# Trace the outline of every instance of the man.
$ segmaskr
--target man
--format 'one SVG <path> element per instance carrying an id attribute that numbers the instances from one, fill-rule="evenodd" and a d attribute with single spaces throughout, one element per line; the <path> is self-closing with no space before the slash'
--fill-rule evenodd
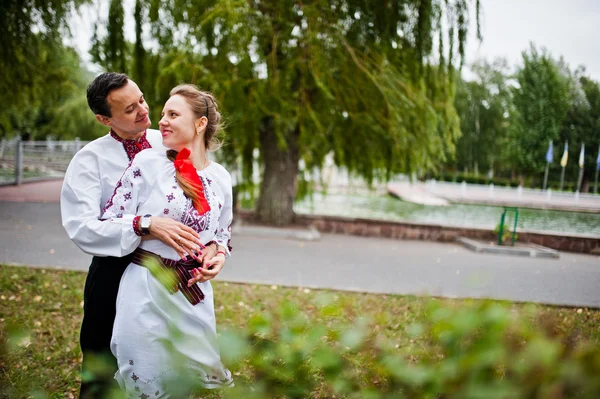
<path id="1" fill-rule="evenodd" d="M 121 252 L 122 229 L 133 228 L 134 217 L 123 218 L 121 226 L 100 221 L 104 206 L 111 197 L 123 173 L 135 155 L 146 148 L 162 147 L 161 132 L 150 129 L 149 108 L 139 87 L 124 74 L 110 72 L 99 75 L 88 87 L 87 100 L 98 121 L 110 128 L 110 133 L 89 143 L 75 155 L 68 167 L 61 192 L 61 213 L 63 225 L 69 236 L 84 252 L 94 255 L 84 287 L 84 315 L 79 342 L 83 353 L 81 398 L 103 398 L 114 383 L 113 376 L 117 369 L 116 359 L 110 353 L 110 343 L 116 310 L 116 299 L 122 274 L 130 262 L 130 256 Z M 142 228 L 150 233 L 141 239 L 159 239 L 176 250 L 180 256 L 200 252 L 197 233 L 192 229 L 172 219 L 152 216 L 143 218 Z M 207 248 L 201 258 L 214 255 Z"/>

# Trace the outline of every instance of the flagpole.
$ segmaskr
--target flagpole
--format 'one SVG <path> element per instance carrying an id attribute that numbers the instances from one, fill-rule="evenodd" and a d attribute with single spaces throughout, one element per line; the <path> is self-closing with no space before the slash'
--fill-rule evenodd
<path id="1" fill-rule="evenodd" d="M 547 186 L 547 182 L 549 169 L 549 165 L 553 162 L 553 144 L 552 140 L 549 140 L 549 143 L 545 158 L 547 163 L 546 166 L 543 184 L 543 190 L 546 190 Z"/>
<path id="2" fill-rule="evenodd" d="M 598 176 L 600 169 L 600 144 L 598 150 L 598 155 L 596 163 L 595 179 L 594 186 L 594 193 L 597 194 L 598 192 Z"/>
<path id="3" fill-rule="evenodd" d="M 580 171 L 578 180 L 577 185 L 577 192 L 580 192 L 581 188 L 582 179 L 584 170 L 584 145 L 582 142 L 582 148 L 580 154 L 579 161 Z"/>
<path id="4" fill-rule="evenodd" d="M 562 191 L 563 189 L 564 182 L 565 170 L 568 160 L 568 141 L 569 140 L 565 141 L 565 145 L 562 158 L 561 159 L 560 164 L 562 168 L 561 175 L 560 186 L 559 190 Z"/>

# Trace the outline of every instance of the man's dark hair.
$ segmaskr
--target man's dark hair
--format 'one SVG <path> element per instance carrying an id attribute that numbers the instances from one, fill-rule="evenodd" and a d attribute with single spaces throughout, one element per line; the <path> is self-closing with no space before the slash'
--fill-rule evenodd
<path id="1" fill-rule="evenodd" d="M 127 84 L 129 77 L 123 73 L 107 72 L 97 76 L 87 88 L 87 99 L 88 105 L 94 114 L 102 115 L 108 117 L 112 117 L 107 98 L 111 91 L 122 88 Z"/>

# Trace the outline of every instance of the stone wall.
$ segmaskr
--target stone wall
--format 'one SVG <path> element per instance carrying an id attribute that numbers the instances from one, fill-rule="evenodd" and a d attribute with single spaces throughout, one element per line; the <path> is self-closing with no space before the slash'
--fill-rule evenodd
<path id="1" fill-rule="evenodd" d="M 588 236 L 563 236 L 555 234 L 549 234 L 526 232 L 517 232 L 519 241 L 528 242 L 561 251 L 575 252 L 600 254 L 600 238 Z"/>
<path id="2" fill-rule="evenodd" d="M 495 241 L 498 237 L 490 230 L 484 229 L 413 223 L 330 216 L 310 215 L 296 215 L 296 225 L 313 226 L 322 233 L 344 234 L 369 237 L 378 237 L 396 239 L 453 242 L 458 236 Z M 577 235 L 565 236 L 549 233 L 518 232 L 518 242 L 529 242 L 556 250 L 585 253 L 600 253 L 600 237 Z M 253 212 L 241 210 L 235 215 L 243 220 L 251 220 Z"/>

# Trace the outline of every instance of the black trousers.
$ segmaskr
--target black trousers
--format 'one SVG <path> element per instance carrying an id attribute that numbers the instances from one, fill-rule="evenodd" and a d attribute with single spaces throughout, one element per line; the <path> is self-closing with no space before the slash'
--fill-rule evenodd
<path id="1" fill-rule="evenodd" d="M 80 335 L 80 344 L 83 355 L 82 370 L 82 381 L 80 393 L 80 399 L 97 398 L 105 398 L 111 389 L 118 389 L 118 385 L 114 379 L 114 375 L 118 368 L 117 362 L 110 350 L 110 344 L 116 311 L 116 300 L 121 278 L 131 259 L 131 255 L 122 258 L 110 257 L 94 257 L 90 266 L 84 289 L 84 315 Z"/>

